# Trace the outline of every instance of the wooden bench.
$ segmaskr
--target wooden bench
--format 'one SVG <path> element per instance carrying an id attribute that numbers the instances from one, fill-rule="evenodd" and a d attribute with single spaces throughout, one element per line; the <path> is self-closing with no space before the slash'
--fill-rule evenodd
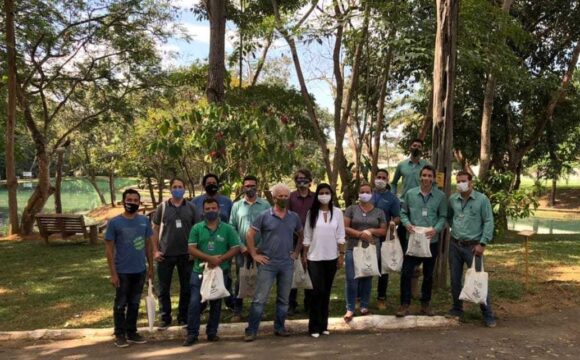
<path id="1" fill-rule="evenodd" d="M 72 235 L 81 234 L 88 240 L 90 244 L 96 244 L 98 240 L 98 232 L 104 228 L 104 226 L 99 224 L 94 224 L 86 225 L 83 215 L 65 214 L 38 214 L 36 217 L 37 225 L 41 235 L 47 244 L 49 236 L 53 234 L 60 233 L 65 238 Z"/>

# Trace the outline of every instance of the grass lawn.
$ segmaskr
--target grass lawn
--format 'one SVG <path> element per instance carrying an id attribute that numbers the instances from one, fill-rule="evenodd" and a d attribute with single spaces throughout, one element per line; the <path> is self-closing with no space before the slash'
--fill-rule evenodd
<path id="1" fill-rule="evenodd" d="M 0 267 L 0 331 L 48 328 L 112 327 L 113 288 L 109 285 L 104 246 L 91 246 L 84 244 L 71 244 L 46 246 L 41 242 L 21 241 L 0 241 L 0 252 L 4 255 Z M 530 256 L 531 282 L 529 290 L 525 290 L 523 279 L 524 267 L 522 239 L 510 232 L 504 241 L 489 247 L 486 269 L 490 274 L 490 282 L 494 304 L 500 317 L 525 314 L 580 303 L 580 234 L 568 235 L 538 235 L 533 239 Z M 399 275 L 391 275 L 388 292 L 388 309 L 382 313 L 375 309 L 376 284 L 374 280 L 371 309 L 374 313 L 393 314 L 398 304 Z M 333 288 L 331 310 L 333 316 L 342 316 L 344 312 L 344 273 L 342 269 L 338 274 Z M 450 299 L 449 289 L 442 289 L 434 292 L 433 309 L 443 314 L 449 307 Z M 479 321 L 477 306 L 467 306 L 467 317 L 469 321 Z M 273 319 L 273 296 L 266 310 L 266 319 Z M 223 321 L 227 321 L 232 314 L 228 311 L 222 311 Z M 139 323 L 145 325 L 144 305 Z M 177 294 L 177 285 L 175 281 L 172 291 Z M 247 312 L 249 300 L 245 300 L 245 308 Z M 177 298 L 175 294 L 173 298 L 175 309 Z M 302 303 L 302 290 L 298 295 Z M 302 313 L 297 317 L 307 317 Z"/>

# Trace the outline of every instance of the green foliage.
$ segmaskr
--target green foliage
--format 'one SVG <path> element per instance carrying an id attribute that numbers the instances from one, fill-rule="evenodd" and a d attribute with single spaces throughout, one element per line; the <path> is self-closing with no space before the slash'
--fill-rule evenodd
<path id="1" fill-rule="evenodd" d="M 490 200 L 494 216 L 495 228 L 495 237 L 501 238 L 507 228 L 507 222 L 508 218 L 516 220 L 532 216 L 539 204 L 537 199 L 535 187 L 526 188 L 522 188 L 515 190 L 511 187 L 514 181 L 514 174 L 510 172 L 499 172 L 495 170 L 491 170 L 488 175 L 487 182 L 475 181 L 475 189 L 487 195 Z"/>

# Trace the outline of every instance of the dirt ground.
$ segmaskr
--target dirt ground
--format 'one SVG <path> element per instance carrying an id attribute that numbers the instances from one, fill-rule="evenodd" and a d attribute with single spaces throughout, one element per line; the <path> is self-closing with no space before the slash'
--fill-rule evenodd
<path id="1" fill-rule="evenodd" d="M 497 328 L 489 329 L 477 324 L 465 324 L 452 328 L 421 330 L 414 329 L 379 333 L 339 333 L 314 339 L 302 334 L 297 334 L 289 338 L 277 338 L 266 334 L 252 343 L 245 343 L 239 338 L 222 339 L 219 343 L 209 343 L 203 340 L 191 348 L 182 347 L 179 341 L 158 341 L 122 349 L 115 348 L 111 339 L 90 339 L 47 342 L 0 343 L 0 358 L 20 360 L 37 359 L 114 359 L 118 358 L 135 359 L 258 359 L 325 358 L 341 359 L 364 358 L 400 358 L 433 359 L 544 359 L 564 358 L 578 359 L 580 352 L 580 306 L 563 310 L 531 317 L 509 318 L 499 322 Z"/>

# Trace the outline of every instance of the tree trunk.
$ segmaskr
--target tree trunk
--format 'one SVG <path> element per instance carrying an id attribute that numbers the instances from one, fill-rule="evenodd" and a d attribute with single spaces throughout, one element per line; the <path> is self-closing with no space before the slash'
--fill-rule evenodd
<path id="1" fill-rule="evenodd" d="M 35 144 L 37 149 L 38 169 L 38 184 L 28 200 L 26 207 L 23 211 L 21 229 L 23 235 L 28 235 L 32 233 L 35 219 L 35 215 L 41 212 L 48 199 L 54 190 L 50 183 L 50 161 L 49 157 L 44 150 L 44 144 Z"/>
<path id="2" fill-rule="evenodd" d="M 493 110 L 493 105 L 495 94 L 496 78 L 494 74 L 490 71 L 487 76 L 486 86 L 485 88 L 481 126 L 480 164 L 479 174 L 479 178 L 484 181 L 487 177 L 491 162 L 491 122 Z M 504 0 L 502 4 L 502 11 L 508 14 L 513 1 L 514 0 Z"/>
<path id="3" fill-rule="evenodd" d="M 162 203 L 163 201 L 163 194 L 164 184 L 164 180 L 163 176 L 159 176 L 157 179 L 158 183 L 158 203 Z"/>
<path id="4" fill-rule="evenodd" d="M 16 95 L 17 90 L 16 75 L 16 51 L 15 40 L 14 17 L 14 4 L 13 0 L 4 0 L 4 6 L 6 25 L 6 39 L 8 70 L 8 103 L 5 139 L 6 183 L 8 194 L 8 200 L 9 222 L 8 235 L 20 233 L 18 213 L 17 190 L 18 184 L 16 174 L 14 149 L 15 145 L 16 107 L 17 102 Z"/>
<path id="5" fill-rule="evenodd" d="M 111 205 L 112 207 L 116 207 L 115 185 L 114 180 L 114 172 L 112 169 L 109 174 L 109 188 Z"/>
<path id="6" fill-rule="evenodd" d="M 326 171 L 330 183 L 334 189 L 337 182 L 336 176 L 333 176 L 332 166 L 330 159 L 330 153 L 328 149 L 326 136 L 322 129 L 315 109 L 315 105 L 309 93 L 301 66 L 300 60 L 294 39 L 288 31 L 284 28 L 278 8 L 277 0 L 271 0 L 272 3 L 277 25 L 276 24 L 277 29 L 281 34 L 289 45 L 299 84 L 301 93 L 306 105 L 306 109 L 310 120 L 314 128 L 317 142 L 321 151 Z"/>
<path id="7" fill-rule="evenodd" d="M 451 191 L 451 167 L 453 143 L 453 117 L 454 91 L 456 70 L 457 40 L 457 27 L 459 7 L 459 0 L 436 0 L 437 21 L 433 76 L 433 104 L 432 161 L 438 173 L 443 173 L 445 181 L 444 190 L 448 197 Z M 447 228 L 440 236 L 439 255 L 436 266 L 435 285 L 440 288 L 446 286 L 448 255 L 449 232 Z"/>
<path id="8" fill-rule="evenodd" d="M 378 169 L 378 164 L 380 148 L 381 138 L 385 123 L 384 116 L 384 108 L 387 92 L 387 86 L 389 78 L 391 61 L 392 61 L 392 48 L 389 47 L 386 58 L 380 82 L 380 92 L 377 105 L 377 111 L 375 131 L 373 138 L 371 164 L 372 168 L 371 177 L 371 181 L 374 181 L 374 177 Z"/>
<path id="9" fill-rule="evenodd" d="M 267 57 L 268 52 L 273 40 L 273 32 L 271 32 L 267 38 L 261 55 L 259 60 L 257 64 L 256 70 L 253 77 L 251 84 L 251 86 L 255 86 L 258 80 L 262 70 Z"/>
<path id="10" fill-rule="evenodd" d="M 61 186 L 62 184 L 62 169 L 63 165 L 64 149 L 57 149 L 57 163 L 55 181 L 55 191 L 54 195 L 55 209 L 55 213 L 62 214 Z"/>
<path id="11" fill-rule="evenodd" d="M 209 17 L 210 27 L 210 43 L 209 56 L 208 83 L 206 91 L 208 102 L 213 103 L 223 103 L 225 95 L 225 89 L 224 85 L 225 79 L 225 31 L 226 15 L 225 0 L 207 0 L 206 4 Z"/>
<path id="12" fill-rule="evenodd" d="M 96 175 L 95 177 L 94 173 L 89 173 L 88 180 L 95 190 L 96 191 L 102 205 L 106 205 L 107 202 L 105 197 L 103 193 L 99 187 L 98 188 L 98 184 L 96 180 Z"/>
<path id="13" fill-rule="evenodd" d="M 557 179 L 552 179 L 552 183 L 550 197 L 549 205 L 550 207 L 554 207 L 556 203 L 557 182 Z"/>
<path id="14" fill-rule="evenodd" d="M 149 177 L 148 175 L 146 178 L 146 179 L 149 192 L 151 200 L 153 204 L 153 207 L 155 207 L 159 204 L 158 203 L 155 198 L 154 190 L 150 175 Z"/>
<path id="15" fill-rule="evenodd" d="M 418 135 L 418 138 L 424 141 L 426 138 L 429 131 L 432 131 L 433 123 L 433 95 L 432 90 L 429 99 L 428 105 L 427 107 L 424 120 L 421 128 Z"/>
<path id="16" fill-rule="evenodd" d="M 455 159 L 461 166 L 462 170 L 468 173 L 472 176 L 476 176 L 475 175 L 468 161 L 461 150 L 459 149 L 454 149 L 454 155 Z"/>

